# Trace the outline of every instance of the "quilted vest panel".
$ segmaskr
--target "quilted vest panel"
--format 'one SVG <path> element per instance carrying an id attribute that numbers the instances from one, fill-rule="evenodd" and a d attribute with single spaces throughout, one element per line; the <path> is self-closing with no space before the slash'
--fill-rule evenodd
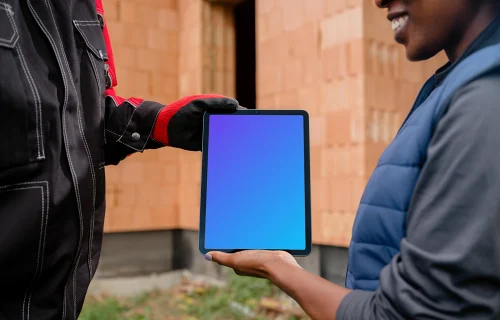
<path id="1" fill-rule="evenodd" d="M 454 94 L 457 90 L 475 79 L 486 73 L 500 70 L 500 45 L 495 45 L 480 50 L 465 59 L 453 69 L 441 85 L 436 88 L 429 94 L 430 89 L 434 86 L 432 77 L 423 87 L 412 110 L 396 136 L 380 157 L 378 163 L 369 180 L 362 197 L 354 223 L 352 237 L 349 249 L 349 259 L 346 277 L 346 288 L 374 291 L 378 288 L 380 271 L 399 253 L 401 240 L 405 237 L 406 229 L 407 213 L 414 189 L 427 156 L 427 151 L 434 129 Z"/>

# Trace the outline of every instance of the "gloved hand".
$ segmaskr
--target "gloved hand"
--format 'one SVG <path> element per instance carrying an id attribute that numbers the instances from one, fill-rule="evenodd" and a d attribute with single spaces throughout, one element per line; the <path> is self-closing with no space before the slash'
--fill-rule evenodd
<path id="1" fill-rule="evenodd" d="M 158 117 L 153 134 L 153 138 L 164 145 L 191 151 L 201 151 L 202 147 L 203 119 L 204 112 L 215 113 L 230 113 L 234 112 L 240 108 L 243 109 L 235 99 L 219 95 L 210 94 L 212 95 L 200 95 L 188 96 L 174 102 L 162 109 Z"/>

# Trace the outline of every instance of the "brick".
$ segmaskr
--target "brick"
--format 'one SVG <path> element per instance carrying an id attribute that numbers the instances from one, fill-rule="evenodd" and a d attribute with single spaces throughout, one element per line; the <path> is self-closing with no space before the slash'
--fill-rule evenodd
<path id="1" fill-rule="evenodd" d="M 346 0 L 323 0 L 323 4 L 324 12 L 325 16 L 330 16 L 335 14 L 343 10 L 346 6 Z"/>
<path id="2" fill-rule="evenodd" d="M 256 0 L 256 12 L 259 16 L 270 13 L 275 6 L 277 1 L 275 0 Z"/>
<path id="3" fill-rule="evenodd" d="M 350 170 L 349 174 L 353 177 L 365 177 L 365 154 L 364 145 L 360 144 L 355 144 L 350 147 L 350 159 L 351 163 Z"/>
<path id="4" fill-rule="evenodd" d="M 352 110 L 350 120 L 350 138 L 351 142 L 356 143 L 364 143 L 366 140 L 367 131 L 366 130 L 367 125 L 366 124 L 365 110 L 361 109 L 359 110 Z"/>
<path id="5" fill-rule="evenodd" d="M 113 49 L 116 44 L 122 44 L 126 42 L 126 29 L 125 24 L 112 21 L 107 21 L 106 23 L 107 25 L 109 34 L 113 47 Z"/>
<path id="6" fill-rule="evenodd" d="M 346 41 L 360 39 L 363 37 L 364 24 L 363 17 L 364 17 L 363 12 L 363 6 L 356 6 L 356 7 L 348 9 L 342 14 L 343 18 L 342 22 L 342 26 L 350 26 L 343 30 L 347 31 L 346 33 Z"/>
<path id="7" fill-rule="evenodd" d="M 284 30 L 283 16 L 283 12 L 282 7 L 274 7 L 268 17 L 267 22 L 267 27 L 268 37 L 270 38 L 274 38 L 280 36 Z M 258 38 L 257 41 L 258 43 L 263 40 L 266 40 Z M 260 19 L 260 15 L 259 17 L 256 19 Z"/>
<path id="8" fill-rule="evenodd" d="M 259 93 L 264 95 L 269 94 L 277 93 L 282 91 L 283 85 L 283 71 L 280 65 L 274 65 L 267 68 L 262 68 L 259 70 L 266 70 L 266 72 L 257 72 L 257 85 Z"/>
<path id="9" fill-rule="evenodd" d="M 150 90 L 150 73 L 145 71 L 134 70 L 128 69 L 120 69 L 119 71 L 120 77 L 118 87 L 118 94 L 119 94 L 125 97 L 135 96 L 138 97 L 147 97 Z"/>
<path id="10" fill-rule="evenodd" d="M 113 184 L 119 183 L 120 181 L 122 167 L 120 166 L 107 166 L 105 167 L 107 186 L 109 186 Z"/>
<path id="11" fill-rule="evenodd" d="M 113 53 L 115 61 L 115 66 L 118 68 L 135 68 L 137 65 L 137 51 L 135 48 L 120 44 L 116 44 L 118 45 L 113 46 Z"/>
<path id="12" fill-rule="evenodd" d="M 300 87 L 302 76 L 301 72 L 302 72 L 301 60 L 297 59 L 293 59 L 295 60 L 289 61 L 283 65 L 283 87 L 284 91 L 295 90 Z"/>
<path id="13" fill-rule="evenodd" d="M 335 145 L 346 144 L 350 142 L 350 114 L 349 110 L 338 110 L 327 115 L 327 141 L 329 146 Z"/>
<path id="14" fill-rule="evenodd" d="M 301 108 L 298 104 L 298 92 L 294 90 L 294 91 L 283 92 L 276 95 L 276 98 L 278 109 L 293 110 L 299 109 Z"/>
<path id="15" fill-rule="evenodd" d="M 151 74 L 152 79 L 151 82 L 151 93 L 154 95 L 168 95 L 173 96 L 171 95 L 178 96 L 178 81 L 177 77 L 166 73 L 155 72 Z"/>
<path id="16" fill-rule="evenodd" d="M 338 68 L 339 53 L 339 49 L 336 45 L 335 47 L 330 47 L 322 51 L 321 55 L 321 59 L 323 75 L 323 80 L 327 82 L 338 78 L 338 75 L 340 72 Z"/>
<path id="17" fill-rule="evenodd" d="M 177 0 L 121 0 L 124 1 L 130 1 L 135 3 L 140 6 L 146 6 L 158 8 L 167 8 L 171 10 L 176 10 L 177 8 Z M 189 2 L 189 0 L 186 1 Z"/>
<path id="18" fill-rule="evenodd" d="M 301 26 L 290 33 L 292 41 L 290 41 L 292 50 L 291 52 L 293 57 L 297 57 L 301 58 L 310 57 L 315 55 L 315 53 L 320 53 L 319 40 L 319 30 L 318 26 L 314 23 L 309 23 L 309 24 Z"/>
<path id="19" fill-rule="evenodd" d="M 384 151 L 386 147 L 387 146 L 382 143 L 374 143 L 373 142 L 365 144 L 365 154 L 366 168 L 366 172 L 367 172 L 371 175 L 383 151 Z"/>
<path id="20" fill-rule="evenodd" d="M 321 114 L 321 107 L 322 109 L 321 100 L 321 87 L 317 86 L 312 86 L 314 87 L 304 88 L 299 90 L 298 97 L 298 108 L 306 110 L 309 112 L 310 116 L 316 116 Z"/>
<path id="21" fill-rule="evenodd" d="M 325 117 L 323 116 L 311 116 L 310 119 L 310 138 L 311 146 L 324 146 L 326 142 L 326 125 L 327 121 Z"/>
<path id="22" fill-rule="evenodd" d="M 303 0 L 304 20 L 305 23 L 313 22 L 317 22 L 318 21 L 323 17 L 324 11 L 323 2 L 321 1 L 317 1 Z M 337 1 L 339 0 L 334 0 Z"/>
<path id="23" fill-rule="evenodd" d="M 349 206 L 349 178 L 340 176 L 334 178 L 330 180 L 331 185 L 330 186 L 330 199 L 329 208 L 333 208 L 331 210 L 339 212 L 340 211 L 344 211 L 348 210 Z"/>
<path id="24" fill-rule="evenodd" d="M 322 72 L 321 69 L 321 62 L 318 57 L 312 56 L 314 57 L 308 57 L 304 59 L 302 65 L 303 69 L 302 74 L 302 86 L 307 87 L 317 85 L 321 79 Z"/>
<path id="25" fill-rule="evenodd" d="M 284 2 L 281 8 L 283 13 L 283 29 L 286 31 L 290 31 L 295 29 L 303 24 L 303 18 L 304 20 L 303 11 L 303 4 L 302 0 L 287 0 L 285 5 Z"/>
<path id="26" fill-rule="evenodd" d="M 325 179 L 313 179 L 311 183 L 312 208 L 315 212 L 328 210 L 329 202 L 328 181 Z"/>
<path id="27" fill-rule="evenodd" d="M 365 107 L 366 103 L 365 93 L 366 89 L 366 77 L 363 75 L 357 75 L 359 76 L 347 78 L 348 93 L 347 106 L 354 109 L 360 109 Z"/>
<path id="28" fill-rule="evenodd" d="M 328 155 L 330 163 L 332 176 L 335 177 L 339 176 L 341 173 L 341 166 L 340 157 L 339 155 L 341 151 L 341 147 L 337 146 L 327 146 L 327 147 L 329 151 Z"/>
<path id="29" fill-rule="evenodd" d="M 125 43 L 129 46 L 139 48 L 146 48 L 148 45 L 148 29 L 139 25 L 134 25 L 129 23 L 124 25 L 125 31 L 124 29 L 125 35 Z"/>
<path id="30" fill-rule="evenodd" d="M 356 7 L 362 6 L 366 1 L 364 0 L 346 0 L 346 3 L 347 7 L 351 8 Z M 372 1 L 372 2 L 374 1 L 370 0 L 368 1 Z"/>
<path id="31" fill-rule="evenodd" d="M 181 154 L 180 169 L 180 180 L 184 183 L 201 183 L 201 154 L 195 153 L 187 153 L 182 155 Z"/>
<path id="32" fill-rule="evenodd" d="M 321 178 L 321 163 L 322 157 L 321 159 L 322 151 L 322 146 L 320 146 L 314 145 L 316 146 L 311 146 L 310 153 L 310 160 L 311 166 L 310 164 L 311 170 L 311 179 L 313 180 L 317 179 L 316 180 Z"/>
<path id="33" fill-rule="evenodd" d="M 235 47 L 229 47 L 229 46 L 225 48 L 224 53 L 224 66 L 223 70 L 228 71 L 232 73 L 235 73 L 236 67 L 236 63 L 235 59 L 236 59 L 235 51 Z"/>
<path id="34" fill-rule="evenodd" d="M 338 109 L 339 108 L 338 104 L 338 100 L 337 98 L 339 94 L 338 87 L 336 82 L 326 82 L 321 87 L 321 108 L 322 114 L 327 114 Z"/>
<path id="35" fill-rule="evenodd" d="M 269 26 L 270 17 L 266 14 L 262 14 L 257 17 L 256 18 L 256 37 L 257 41 L 264 41 L 268 39 L 270 37 Z"/>
<path id="36" fill-rule="evenodd" d="M 154 7 L 129 1 L 121 1 L 119 6 L 120 12 L 120 20 L 124 22 L 132 24 L 136 26 L 149 26 L 152 20 L 155 24 L 158 19 L 157 8 L 153 6 Z"/>
<path id="37" fill-rule="evenodd" d="M 234 97 L 236 94 L 235 89 L 236 84 L 235 73 L 233 72 L 228 71 L 224 73 L 225 75 L 225 95 Z"/>
<path id="38" fill-rule="evenodd" d="M 349 42 L 348 47 L 348 73 L 350 76 L 363 74 L 366 72 L 367 64 L 367 59 L 365 43 L 364 39 L 356 39 L 358 40 L 353 40 Z"/>
<path id="39" fill-rule="evenodd" d="M 121 3 L 121 1 L 115 0 L 104 0 L 103 3 L 104 16 L 106 21 L 118 21 L 119 17 L 119 7 Z"/>
<path id="40" fill-rule="evenodd" d="M 348 95 L 352 92 L 356 92 L 355 88 L 353 88 L 351 83 L 347 78 L 346 80 L 338 81 L 335 83 L 337 87 L 336 89 L 338 93 L 336 96 L 337 98 L 337 108 L 340 109 L 345 109 L 350 107 L 350 103 L 354 99 Z"/>
<path id="41" fill-rule="evenodd" d="M 381 135 L 379 123 L 380 123 L 381 114 L 380 110 L 373 108 L 372 107 L 369 111 L 368 115 L 369 141 L 374 142 L 380 142 L 381 140 Z"/>
<path id="42" fill-rule="evenodd" d="M 338 16 L 332 16 L 322 20 L 320 25 L 321 39 L 321 49 L 326 49 L 334 46 L 338 44 L 343 42 L 344 39 L 342 34 Z"/>
<path id="43" fill-rule="evenodd" d="M 322 227 L 321 220 L 321 212 L 313 210 L 312 213 L 312 239 L 313 243 L 318 244 L 322 241 L 321 232 Z"/>
<path id="44" fill-rule="evenodd" d="M 165 52 L 159 50 L 145 49 L 138 49 L 138 59 L 137 68 L 141 70 L 148 71 L 159 71 L 167 73 L 173 75 L 177 74 L 178 59 L 177 54 L 173 53 Z"/>
<path id="45" fill-rule="evenodd" d="M 392 139 L 393 138 L 391 134 L 391 128 L 393 113 L 389 111 L 384 110 L 382 113 L 382 117 L 380 126 L 381 126 L 382 137 L 382 141 L 386 144 L 388 144 Z"/>
<path id="46" fill-rule="evenodd" d="M 146 183 L 154 186 L 158 186 L 158 187 L 164 184 L 165 182 L 164 178 L 165 174 L 162 174 L 165 169 L 164 167 L 158 167 L 154 165 L 147 165 L 146 166 L 144 162 L 141 162 L 140 165 L 141 166 L 144 173 L 144 179 L 143 183 Z M 143 157 L 141 157 L 141 160 L 144 161 Z"/>
<path id="47" fill-rule="evenodd" d="M 391 69 L 389 53 L 389 47 L 385 44 L 382 43 L 379 48 L 379 52 L 378 53 L 381 66 L 381 74 L 386 77 L 390 76 L 391 74 Z"/>
<path id="48" fill-rule="evenodd" d="M 105 225 L 108 221 L 109 223 L 105 229 L 106 232 L 117 232 L 121 231 L 126 230 L 131 227 L 130 219 L 132 215 L 132 208 L 120 208 L 113 210 L 107 210 L 106 214 Z"/>
<path id="49" fill-rule="evenodd" d="M 179 5 L 177 4 L 181 1 L 175 0 L 161 0 L 162 3 L 164 3 L 165 7 L 168 9 L 176 11 L 179 9 Z"/>
<path id="50" fill-rule="evenodd" d="M 349 54 L 349 49 L 347 43 L 345 43 L 338 46 L 338 59 L 336 62 L 335 69 L 338 70 L 337 78 L 342 79 L 347 77 L 348 75 L 348 68 L 350 63 L 349 61 L 351 58 Z"/>
<path id="51" fill-rule="evenodd" d="M 262 95 L 258 94 L 257 103 L 257 108 L 262 109 L 277 109 L 277 104 L 276 97 L 274 94 L 266 95 Z M 249 106 L 244 106 L 247 107 Z"/>
<path id="52" fill-rule="evenodd" d="M 321 229 L 322 243 L 329 245 L 333 244 L 340 233 L 342 229 L 338 218 L 339 214 L 329 211 L 322 213 L 321 222 L 322 231 Z"/>
<path id="53" fill-rule="evenodd" d="M 424 72 L 423 74 L 424 69 L 422 65 L 423 64 L 415 63 L 417 62 L 404 61 L 401 66 L 402 72 L 402 77 L 403 79 L 411 82 L 420 84 L 424 79 Z"/>
<path id="54" fill-rule="evenodd" d="M 175 11 L 167 9 L 162 9 L 158 11 L 158 27 L 169 31 L 177 31 L 179 28 L 179 14 Z"/>
<path id="55" fill-rule="evenodd" d="M 341 177 L 349 177 L 350 175 L 352 162 L 351 164 L 351 155 L 349 146 L 345 145 L 342 146 L 342 147 L 338 149 L 339 162 L 340 166 L 339 168 L 340 170 L 339 172 Z"/>
<path id="56" fill-rule="evenodd" d="M 219 47 L 213 48 L 214 54 L 214 63 L 211 64 L 212 68 L 218 71 L 222 71 L 225 70 L 225 65 L 227 61 L 227 58 L 225 54 L 227 52 L 224 47 L 220 46 Z"/>
<path id="57" fill-rule="evenodd" d="M 179 38 L 177 32 L 167 31 L 160 29 L 149 29 L 148 32 L 148 47 L 152 49 L 157 49 L 171 52 L 176 54 L 179 50 Z"/>

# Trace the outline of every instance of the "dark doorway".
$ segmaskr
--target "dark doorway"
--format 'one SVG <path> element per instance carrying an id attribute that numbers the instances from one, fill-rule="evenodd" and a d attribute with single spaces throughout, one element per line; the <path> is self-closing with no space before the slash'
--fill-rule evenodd
<path id="1" fill-rule="evenodd" d="M 241 105 L 249 109 L 256 109 L 256 33 L 255 10 L 255 0 L 246 0 L 234 7 L 235 40 L 236 50 L 235 55 L 236 59 L 236 98 Z"/>

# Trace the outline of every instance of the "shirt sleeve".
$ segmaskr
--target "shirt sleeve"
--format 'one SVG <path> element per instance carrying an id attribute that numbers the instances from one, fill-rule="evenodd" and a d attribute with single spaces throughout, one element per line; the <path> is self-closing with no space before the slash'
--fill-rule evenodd
<path id="1" fill-rule="evenodd" d="M 124 98 L 117 95 L 115 91 L 118 82 L 109 32 L 105 21 L 102 0 L 96 0 L 96 11 L 102 20 L 103 26 L 103 32 L 108 58 L 106 65 L 106 78 L 107 87 L 105 93 L 105 137 L 106 141 L 105 148 L 105 156 L 106 164 L 116 164 L 131 154 L 137 152 L 142 152 L 146 149 L 154 149 L 162 147 L 166 145 L 163 137 L 162 132 L 166 132 L 166 128 L 168 121 L 161 121 L 171 117 L 167 109 L 164 104 L 135 97 Z"/>
<path id="2" fill-rule="evenodd" d="M 428 150 L 428 157 L 422 169 L 408 213 L 407 236 L 402 240 L 400 253 L 381 272 L 379 289 L 374 292 L 352 291 L 342 302 L 336 317 L 341 320 L 356 319 L 498 319 L 500 315 L 500 76 L 488 76 L 472 82 L 456 93 L 447 111 L 438 124 Z"/>

